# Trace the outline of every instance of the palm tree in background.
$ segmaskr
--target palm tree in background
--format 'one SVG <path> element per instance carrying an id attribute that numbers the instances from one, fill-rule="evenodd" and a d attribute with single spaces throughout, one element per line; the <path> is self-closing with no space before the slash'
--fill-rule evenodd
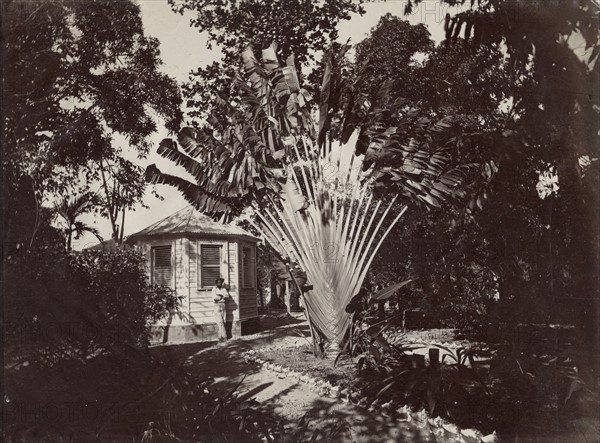
<path id="1" fill-rule="evenodd" d="M 451 123 L 448 118 L 429 119 L 399 103 L 389 103 L 390 83 L 384 83 L 373 97 L 354 93 L 356 81 L 346 75 L 348 65 L 345 56 L 347 45 L 328 50 L 318 106 L 319 120 L 313 120 L 316 110 L 307 91 L 301 87 L 292 56 L 281 66 L 274 45 L 262 51 L 262 64 L 257 61 L 251 47 L 241 54 L 245 73 L 234 78 L 235 100 L 226 101 L 218 97 L 205 125 L 182 128 L 176 140 L 166 139 L 161 142 L 157 153 L 182 167 L 195 178 L 195 182 L 162 172 L 153 164 L 146 169 L 148 182 L 174 186 L 199 210 L 226 223 L 243 214 L 246 220 L 282 258 L 303 295 L 316 353 L 323 354 L 331 344 L 335 349 L 345 343 L 351 320 L 344 310 L 352 297 L 359 292 L 375 254 L 410 202 L 439 207 L 446 198 L 455 194 L 469 166 L 452 166 L 449 151 L 454 141 Z"/>
<path id="2" fill-rule="evenodd" d="M 83 215 L 90 212 L 94 208 L 96 196 L 91 193 L 84 193 L 73 197 L 67 196 L 62 197 L 54 207 L 57 215 L 61 220 L 64 226 L 64 231 L 66 239 L 66 245 L 67 251 L 72 251 L 72 238 L 78 239 L 86 233 L 92 233 L 101 243 L 103 240 L 96 228 L 88 225 L 78 219 Z"/>

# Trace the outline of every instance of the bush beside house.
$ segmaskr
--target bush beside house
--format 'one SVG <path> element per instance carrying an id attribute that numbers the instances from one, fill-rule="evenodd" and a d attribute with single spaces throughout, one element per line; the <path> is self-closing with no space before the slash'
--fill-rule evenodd
<path id="1" fill-rule="evenodd" d="M 127 249 L 118 249 L 113 251 L 87 251 L 75 254 L 54 250 L 27 252 L 9 258 L 5 264 L 5 341 L 8 347 L 32 351 L 28 358 L 36 357 L 44 364 L 50 365 L 64 357 L 84 359 L 92 355 L 122 350 L 128 347 L 145 347 L 149 342 L 149 325 L 166 314 L 168 307 L 177 302 L 170 291 L 151 287 L 146 278 L 143 257 L 135 251 Z"/>

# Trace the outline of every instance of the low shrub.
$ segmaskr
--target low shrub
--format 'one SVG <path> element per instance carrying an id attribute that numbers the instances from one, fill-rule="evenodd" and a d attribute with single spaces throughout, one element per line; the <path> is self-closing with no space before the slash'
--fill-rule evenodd
<path id="1" fill-rule="evenodd" d="M 5 284 L 4 288 L 6 345 L 23 350 L 29 349 L 40 363 L 51 365 L 58 361 L 70 358 L 78 358 L 84 360 L 90 356 L 108 352 L 119 352 L 132 347 L 143 347 L 149 344 L 150 324 L 167 314 L 167 308 L 177 304 L 177 299 L 171 290 L 149 287 L 144 266 L 144 258 L 134 250 L 119 249 L 112 251 L 87 251 L 71 254 L 57 250 L 48 250 L 27 252 L 9 258 L 4 265 Z"/>

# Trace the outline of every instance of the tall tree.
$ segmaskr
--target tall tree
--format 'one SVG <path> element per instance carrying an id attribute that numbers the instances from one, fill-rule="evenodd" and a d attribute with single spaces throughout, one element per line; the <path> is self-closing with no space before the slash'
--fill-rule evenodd
<path id="1" fill-rule="evenodd" d="M 127 211 L 131 210 L 136 203 L 141 203 L 143 198 L 146 186 L 143 169 L 130 161 L 116 156 L 115 160 L 107 160 L 101 159 L 99 166 L 101 181 L 101 193 L 102 197 L 99 203 L 101 210 L 101 214 L 108 219 L 111 225 L 112 233 L 112 239 L 118 244 L 122 244 L 124 235 L 126 215 Z"/>
<path id="2" fill-rule="evenodd" d="M 358 45 L 355 61 L 355 71 L 360 73 L 358 85 L 369 94 L 376 84 L 384 79 L 386 72 L 393 81 L 390 92 L 392 97 L 401 98 L 404 105 L 418 109 L 423 118 L 433 119 L 441 115 L 451 115 L 460 128 L 458 146 L 450 153 L 462 162 L 485 165 L 479 177 L 461 190 L 468 198 L 464 200 L 464 207 L 449 204 L 436 211 L 410 211 L 405 224 L 393 230 L 373 264 L 369 278 L 372 282 L 385 283 L 399 275 L 418 277 L 410 286 L 411 296 L 404 290 L 403 300 L 411 305 L 418 305 L 434 316 L 445 321 L 460 321 L 463 326 L 468 315 L 474 313 L 492 293 L 488 289 L 492 271 L 485 267 L 486 278 L 481 278 L 482 273 L 472 273 L 473 265 L 480 266 L 479 260 L 487 257 L 479 237 L 480 231 L 476 224 L 470 222 L 470 214 L 477 209 L 489 195 L 486 185 L 495 173 L 499 160 L 511 154 L 502 132 L 509 130 L 514 125 L 510 113 L 502 107 L 516 87 L 508 72 L 502 53 L 493 46 L 480 47 L 464 45 L 462 39 L 452 46 L 443 44 L 434 48 L 423 25 L 413 26 L 397 17 L 389 15 L 383 16 L 366 39 Z M 463 295 L 468 293 L 469 287 L 483 296 L 478 302 L 467 303 Z M 471 135 L 486 133 L 491 138 L 484 143 L 471 143 Z M 419 120 L 402 122 L 406 132 L 412 131 Z"/>
<path id="3" fill-rule="evenodd" d="M 394 98 L 401 97 L 414 101 L 419 101 L 425 91 L 420 88 L 419 73 L 422 69 L 421 62 L 429 56 L 435 47 L 425 24 L 412 25 L 406 21 L 389 13 L 380 18 L 376 26 L 371 30 L 370 35 L 355 46 L 355 62 L 361 75 L 357 79 L 357 89 L 372 96 L 377 93 L 380 86 L 384 81 L 391 80 L 394 84 L 392 90 Z"/>
<path id="4" fill-rule="evenodd" d="M 178 128 L 181 117 L 179 107 L 181 100 L 176 82 L 160 72 L 158 41 L 144 35 L 139 6 L 132 1 L 93 0 L 29 1 L 14 0 L 2 3 L 3 48 L 2 57 L 2 116 L 3 122 L 2 141 L 3 151 L 2 162 L 3 190 L 8 196 L 3 201 L 12 207 L 4 207 L 4 245 L 23 221 L 13 218 L 19 212 L 15 206 L 27 204 L 9 196 L 19 192 L 15 187 L 20 184 L 32 188 L 33 207 L 39 208 L 47 193 L 62 193 L 83 169 L 97 179 L 99 160 L 119 156 L 119 149 L 112 139 L 113 133 L 120 133 L 141 156 L 149 151 L 148 136 L 156 130 L 156 114 L 165 120 L 168 129 Z M 35 212 L 23 215 L 31 219 L 37 219 Z M 30 232 L 28 238 L 16 242 L 28 242 L 32 236 Z"/>
<path id="5" fill-rule="evenodd" d="M 211 106 L 216 93 L 225 97 L 229 96 L 231 81 L 239 64 L 239 55 L 249 44 L 258 50 L 269 47 L 274 42 L 277 46 L 276 53 L 280 60 L 286 60 L 293 52 L 296 67 L 301 76 L 303 67 L 314 61 L 314 54 L 324 49 L 331 41 L 337 38 L 337 26 L 340 21 L 349 19 L 352 13 L 365 13 L 360 3 L 349 0 L 327 0 L 320 2 L 309 0 L 245 0 L 241 1 L 229 0 L 168 0 L 177 13 L 191 12 L 195 15 L 190 24 L 208 35 L 208 49 L 217 46 L 223 52 L 223 59 L 204 68 L 199 68 L 192 74 L 193 80 L 184 87 L 185 95 L 188 100 L 188 106 L 192 107 L 191 117 L 206 117 L 205 110 Z M 319 78 L 315 71 L 311 76 L 313 83 L 305 85 L 312 93 L 318 86 Z"/>
<path id="6" fill-rule="evenodd" d="M 243 52 L 244 76 L 237 76 L 234 85 L 238 92 L 235 100 L 229 101 L 217 98 L 217 109 L 209 123 L 201 129 L 182 128 L 177 141 L 165 139 L 157 153 L 183 167 L 196 179 L 196 183 L 160 171 L 153 165 L 146 170 L 150 182 L 167 184 L 177 187 L 189 201 L 202 211 L 228 221 L 249 207 L 253 226 L 284 259 L 293 273 L 296 265 L 306 274 L 309 289 L 304 298 L 317 351 L 323 353 L 327 344 L 343 345 L 350 321 L 344 310 L 349 301 L 359 290 L 375 254 L 393 225 L 397 223 L 406 208 L 393 212 L 395 201 L 416 202 L 433 206 L 454 193 L 468 169 L 451 163 L 447 151 L 452 148 L 454 129 L 447 119 L 423 120 L 413 111 L 386 107 L 387 85 L 382 86 L 374 102 L 338 98 L 352 93 L 353 88 L 340 71 L 348 47 L 337 47 L 328 51 L 320 97 L 320 118 L 318 124 L 311 119 L 312 108 L 291 61 L 282 66 L 277 59 L 274 47 L 262 51 L 262 63 L 258 62 L 250 48 Z M 376 115 L 398 120 L 398 111 L 406 121 L 421 119 L 412 131 L 406 132 L 400 127 L 386 127 Z M 353 111 L 373 113 L 371 126 L 361 128 Z M 358 131 L 367 147 L 367 155 L 359 155 L 357 141 Z M 341 134 L 341 142 L 333 143 L 333 133 Z M 336 114 L 346 115 L 338 125 L 334 118 Z"/>
<path id="7" fill-rule="evenodd" d="M 598 267 L 598 189 L 597 90 L 589 85 L 598 84 L 597 14 L 590 3 L 552 2 L 542 8 L 530 2 L 481 2 L 481 7 L 447 19 L 447 41 L 437 47 L 411 77 L 396 79 L 401 85 L 421 82 L 415 106 L 430 112 L 451 113 L 461 124 L 462 148 L 452 152 L 467 161 L 486 165 L 482 177 L 466 190 L 466 206 L 427 214 L 408 214 L 408 229 L 395 229 L 373 263 L 374 278 L 386 279 L 390 270 L 421 277 L 410 287 L 425 295 L 418 303 L 455 322 L 477 317 L 485 321 L 498 317 L 507 322 L 574 322 L 580 326 L 581 340 L 597 348 Z M 396 37 L 396 30 L 383 19 L 364 43 L 368 48 Z M 399 69 L 393 52 L 382 50 L 377 72 Z M 539 176 L 547 171 L 555 171 L 549 177 L 559 184 L 544 197 L 537 192 L 544 183 Z M 588 49 L 585 57 L 575 55 L 572 42 L 583 40 Z M 404 253 L 398 263 L 390 265 L 390 257 L 398 257 L 399 244 Z M 480 317 L 482 306 L 491 309 L 490 317 Z M 368 61 L 369 52 L 365 51 L 356 62 Z M 493 295 L 500 296 L 499 302 L 490 302 Z M 508 59 L 501 53 L 508 47 Z M 398 94 L 414 98 L 399 89 Z"/>

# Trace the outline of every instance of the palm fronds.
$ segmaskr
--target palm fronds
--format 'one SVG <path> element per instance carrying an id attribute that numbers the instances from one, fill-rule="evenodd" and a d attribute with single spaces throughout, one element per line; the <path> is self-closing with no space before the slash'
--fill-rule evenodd
<path id="1" fill-rule="evenodd" d="M 403 214 L 406 207 L 396 214 L 391 211 L 397 198 L 375 201 L 373 197 L 372 180 L 361 180 L 360 173 L 363 157 L 357 157 L 342 148 L 327 153 L 305 139 L 304 145 L 320 153 L 315 162 L 298 168 L 303 159 L 297 149 L 294 157 L 290 156 L 286 180 L 278 201 L 266 206 L 254 205 L 257 222 L 253 225 L 278 252 L 292 262 L 297 262 L 304 271 L 313 289 L 305 293 L 304 297 L 313 328 L 329 342 L 341 344 L 351 321 L 345 310 L 353 295 L 359 291 L 374 256 L 387 235 Z M 330 181 L 327 169 L 332 164 L 338 165 L 336 180 Z M 298 195 L 301 188 L 304 192 Z"/>
<path id="2" fill-rule="evenodd" d="M 70 252 L 73 236 L 74 234 L 76 240 L 86 233 L 91 233 L 100 241 L 104 241 L 95 227 L 90 226 L 79 220 L 81 216 L 91 211 L 96 203 L 96 195 L 89 193 L 83 193 L 73 197 L 65 196 L 58 200 L 54 207 L 57 215 L 61 218 L 64 225 L 64 229 L 66 240 L 66 247 Z"/>

